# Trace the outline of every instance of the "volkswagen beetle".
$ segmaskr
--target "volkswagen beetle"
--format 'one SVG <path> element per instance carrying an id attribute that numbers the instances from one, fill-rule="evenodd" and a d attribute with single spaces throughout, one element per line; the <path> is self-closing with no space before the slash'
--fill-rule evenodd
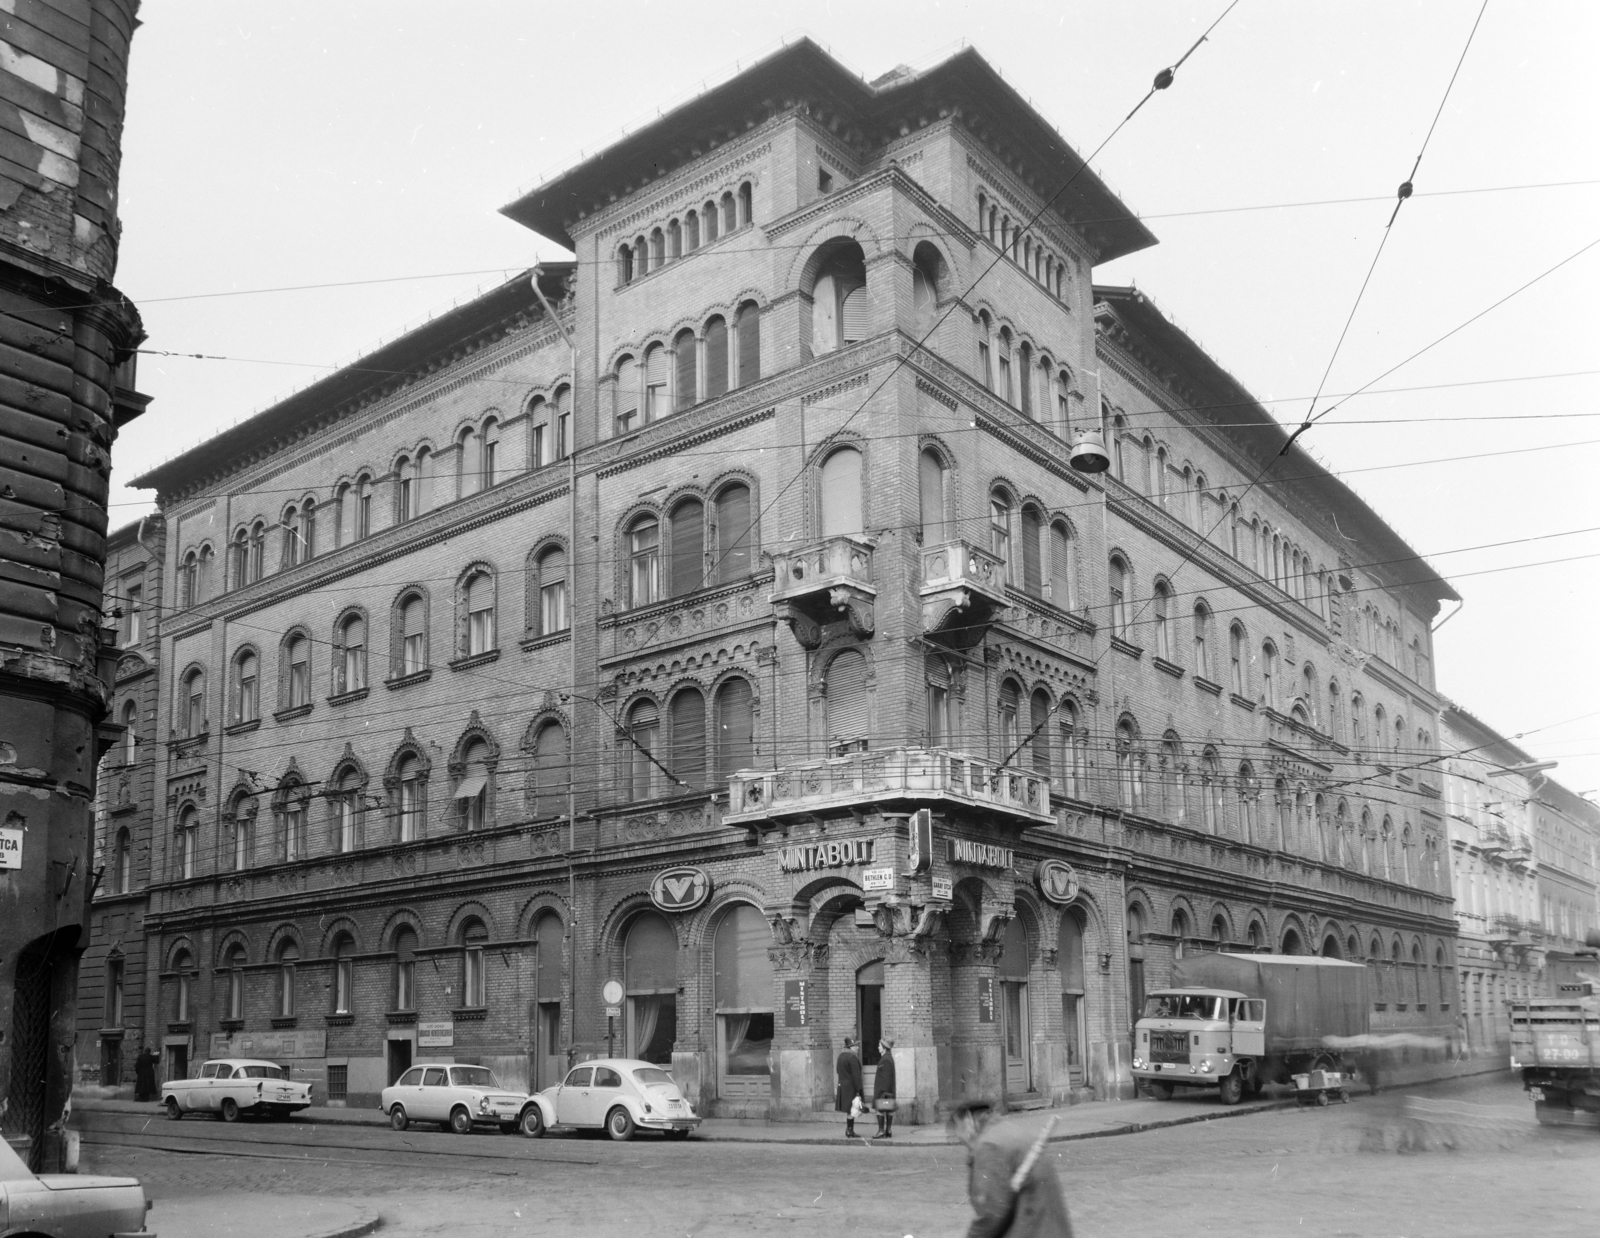
<path id="1" fill-rule="evenodd" d="M 629 1140 L 637 1130 L 660 1130 L 666 1138 L 686 1139 L 701 1120 L 668 1071 L 646 1061 L 627 1059 L 597 1059 L 573 1067 L 562 1083 L 540 1092 L 553 1112 L 553 1124 L 584 1129 L 602 1129 L 614 1140 Z"/>

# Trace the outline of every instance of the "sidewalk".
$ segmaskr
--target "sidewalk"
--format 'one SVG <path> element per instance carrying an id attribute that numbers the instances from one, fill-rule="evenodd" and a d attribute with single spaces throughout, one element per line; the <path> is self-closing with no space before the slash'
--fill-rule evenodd
<path id="1" fill-rule="evenodd" d="M 382 1222 L 375 1211 L 353 1203 L 319 1197 L 241 1194 L 158 1200 L 149 1215 L 147 1226 L 162 1238 L 355 1238 L 376 1231 Z"/>
<path id="2" fill-rule="evenodd" d="M 1177 1096 L 1168 1102 L 1145 1098 L 1121 1101 L 1088 1102 L 1059 1108 L 1030 1110 L 1021 1116 L 1042 1121 L 1048 1114 L 1057 1117 L 1051 1142 L 1112 1136 L 1293 1107 L 1295 1100 L 1288 1094 L 1268 1096 L 1227 1108 L 1210 1095 Z M 842 1114 L 836 1125 L 817 1121 L 772 1122 L 756 1119 L 704 1118 L 692 1139 L 697 1141 L 832 1145 L 844 1143 Z M 387 1120 L 377 1109 L 314 1106 L 299 1112 L 292 1120 L 331 1125 L 387 1127 Z M 871 1140 L 875 1145 L 921 1147 L 952 1144 L 957 1142 L 942 1124 L 913 1125 L 897 1122 L 890 1140 Z M 159 1104 L 80 1095 L 73 1096 L 74 1111 L 162 1115 Z M 875 1120 L 867 1116 L 857 1122 L 858 1132 L 872 1132 Z"/>

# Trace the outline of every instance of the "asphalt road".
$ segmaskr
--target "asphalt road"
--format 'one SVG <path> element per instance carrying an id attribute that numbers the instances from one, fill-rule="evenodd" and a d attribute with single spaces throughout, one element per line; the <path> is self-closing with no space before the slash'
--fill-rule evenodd
<path id="1" fill-rule="evenodd" d="M 959 1148 L 683 1143 L 642 1136 L 627 1145 L 567 1134 L 535 1141 L 489 1133 L 460 1137 L 442 1133 L 294 1123 L 171 1122 L 125 1114 L 84 1112 L 84 1172 L 135 1174 L 158 1201 L 254 1191 L 326 1196 L 378 1208 L 391 1235 L 682 1235 L 818 1234 L 833 1238 L 957 1235 L 969 1221 L 964 1154 Z M 1600 1131 L 1540 1129 L 1519 1086 L 1503 1076 L 1365 1098 L 1327 1109 L 1278 1111 L 1139 1134 L 1050 1144 L 1079 1238 L 1177 1238 L 1191 1235 L 1425 1238 L 1592 1235 L 1600 1231 Z"/>

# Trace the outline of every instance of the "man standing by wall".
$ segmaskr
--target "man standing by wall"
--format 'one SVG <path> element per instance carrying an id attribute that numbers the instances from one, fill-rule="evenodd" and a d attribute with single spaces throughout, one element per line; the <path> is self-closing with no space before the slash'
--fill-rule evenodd
<path id="1" fill-rule="evenodd" d="M 853 1047 L 853 1040 L 847 1036 L 843 1042 L 843 1048 L 836 1060 L 837 1091 L 836 1108 L 846 1114 L 846 1138 L 855 1137 L 854 1121 L 864 1094 L 863 1071 L 860 1059 Z"/>

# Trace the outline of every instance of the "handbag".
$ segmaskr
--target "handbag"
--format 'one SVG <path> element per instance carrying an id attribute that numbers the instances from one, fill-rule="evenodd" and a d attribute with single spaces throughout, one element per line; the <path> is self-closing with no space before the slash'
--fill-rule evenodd
<path id="1" fill-rule="evenodd" d="M 892 1113 L 897 1111 L 897 1100 L 891 1096 L 876 1097 L 875 1107 L 878 1112 L 887 1113 Z"/>

